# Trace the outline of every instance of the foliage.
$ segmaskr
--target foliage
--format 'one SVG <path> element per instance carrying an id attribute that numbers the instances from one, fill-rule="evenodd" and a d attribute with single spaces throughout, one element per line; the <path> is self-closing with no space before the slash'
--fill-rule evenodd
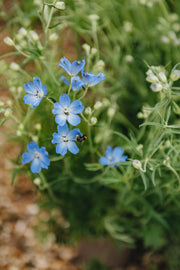
<path id="1" fill-rule="evenodd" d="M 108 235 L 120 242 L 133 246 L 140 240 L 146 248 L 156 251 L 174 243 L 174 235 L 180 235 L 179 223 L 180 219 L 180 182 L 179 167 L 180 141 L 179 137 L 180 131 L 179 114 L 180 88 L 178 82 L 180 75 L 179 67 L 180 27 L 178 12 L 180 8 L 178 2 L 156 1 L 131 0 L 95 1 L 67 1 L 65 10 L 57 10 L 52 4 L 39 1 L 23 1 L 21 6 L 16 4 L 12 9 L 16 12 L 8 14 L 7 26 L 11 28 L 13 39 L 4 41 L 14 47 L 14 51 L 3 56 L 1 62 L 3 79 L 2 85 L 9 88 L 13 100 L 1 105 L 2 125 L 10 119 L 15 121 L 9 132 L 9 140 L 17 140 L 22 147 L 20 154 L 15 164 L 15 174 L 26 171 L 39 191 L 45 195 L 43 206 L 49 209 L 51 228 L 56 234 L 56 239 L 66 242 L 90 235 L 96 237 Z M 87 135 L 87 140 L 82 144 L 78 142 L 79 154 L 68 153 L 64 156 L 56 154 L 55 147 L 52 143 L 52 134 L 58 130 L 52 112 L 54 104 L 63 93 L 68 93 L 73 101 L 80 98 L 85 109 L 81 114 L 81 122 L 78 128 Z M 84 86 L 81 90 L 73 91 L 70 83 L 66 84 L 60 77 L 66 75 L 62 67 L 58 67 L 59 61 L 64 56 L 71 61 L 85 59 L 85 72 L 96 74 L 105 74 L 105 79 L 92 87 Z M 43 169 L 39 174 L 34 174 L 21 163 L 21 156 L 30 140 L 47 149 L 51 163 L 48 170 Z M 43 85 L 47 86 L 48 93 L 36 108 L 31 108 L 23 103 L 24 92 L 23 84 L 29 82 L 36 76 L 40 78 Z M 98 161 L 104 154 L 107 147 L 122 147 L 129 158 L 118 166 L 104 166 Z M 64 221 L 60 225 L 51 214 L 52 209 L 61 209 Z M 16 55 L 19 64 L 4 62 L 8 55 Z M 177 249 L 180 243 L 176 241 Z"/>

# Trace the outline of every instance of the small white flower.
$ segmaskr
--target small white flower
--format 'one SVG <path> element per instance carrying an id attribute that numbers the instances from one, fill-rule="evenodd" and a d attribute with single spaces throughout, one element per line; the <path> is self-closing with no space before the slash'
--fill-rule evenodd
<path id="1" fill-rule="evenodd" d="M 11 101 L 10 99 L 6 101 L 7 105 L 10 107 L 12 107 L 12 99 Z"/>
<path id="2" fill-rule="evenodd" d="M 91 120 L 91 122 L 94 126 L 97 122 L 97 118 L 96 117 L 92 117 Z"/>
<path id="3" fill-rule="evenodd" d="M 10 46 L 14 46 L 14 44 L 13 40 L 9 37 L 5 37 L 4 39 L 4 43 Z"/>
<path id="4" fill-rule="evenodd" d="M 156 76 L 152 73 L 148 74 L 148 76 L 146 77 L 146 81 L 150 82 L 151 83 L 158 83 L 159 81 L 158 77 Z"/>
<path id="5" fill-rule="evenodd" d="M 39 178 L 35 178 L 33 181 L 35 185 L 39 186 L 41 183 L 41 179 Z"/>
<path id="6" fill-rule="evenodd" d="M 51 35 L 50 33 L 49 40 L 51 41 L 55 41 L 59 38 L 58 37 L 57 33 L 52 33 Z"/>
<path id="7" fill-rule="evenodd" d="M 97 53 L 97 49 L 96 48 L 92 48 L 91 50 L 91 54 L 94 55 Z"/>
<path id="8" fill-rule="evenodd" d="M 22 93 L 23 89 L 23 87 L 22 86 L 18 86 L 17 88 L 17 92 L 18 94 Z"/>
<path id="9" fill-rule="evenodd" d="M 39 40 L 39 36 L 38 35 L 35 31 L 31 30 L 30 29 L 29 34 L 30 36 L 33 41 L 38 41 Z"/>
<path id="10" fill-rule="evenodd" d="M 36 123 L 38 124 L 35 124 L 34 128 L 39 131 L 40 131 L 42 127 L 40 123 Z"/>
<path id="11" fill-rule="evenodd" d="M 86 43 L 85 42 L 82 46 L 82 47 L 85 51 L 87 55 L 88 54 L 90 53 L 90 46 Z"/>
<path id="12" fill-rule="evenodd" d="M 9 108 L 7 108 L 4 112 L 4 117 L 7 118 L 11 116 L 12 112 L 13 111 Z"/>
<path id="13" fill-rule="evenodd" d="M 63 1 L 59 1 L 55 3 L 54 6 L 56 8 L 60 10 L 64 10 L 65 8 L 65 3 Z"/>
<path id="14" fill-rule="evenodd" d="M 167 79 L 165 74 L 162 70 L 158 75 L 160 79 L 163 83 L 167 83 Z"/>
<path id="15" fill-rule="evenodd" d="M 27 30 L 23 27 L 21 27 L 18 32 L 22 37 L 23 37 L 27 35 Z"/>
<path id="16" fill-rule="evenodd" d="M 174 70 L 171 72 L 170 79 L 172 81 L 176 81 L 180 79 L 180 70 Z"/>
<path id="17" fill-rule="evenodd" d="M 108 117 L 112 118 L 115 114 L 115 108 L 111 107 L 110 107 L 107 112 Z"/>
<path id="18" fill-rule="evenodd" d="M 152 85 L 150 86 L 152 91 L 155 92 L 160 92 L 162 89 L 163 88 L 161 84 L 159 83 L 152 83 L 154 84 L 150 84 Z"/>
<path id="19" fill-rule="evenodd" d="M 162 35 L 161 38 L 160 38 L 163 43 L 168 44 L 170 41 L 168 37 L 164 35 Z"/>
<path id="20" fill-rule="evenodd" d="M 133 160 L 133 164 L 132 162 L 133 167 L 139 170 L 143 168 L 142 167 L 141 161 L 137 160 Z"/>
<path id="21" fill-rule="evenodd" d="M 91 21 L 95 21 L 99 20 L 99 16 L 96 14 L 92 14 L 88 16 Z"/>
<path id="22" fill-rule="evenodd" d="M 33 136 L 35 135 L 31 136 L 33 141 L 37 143 L 38 141 L 38 136 Z"/>
<path id="23" fill-rule="evenodd" d="M 102 103 L 103 102 L 97 101 L 94 106 L 95 111 L 96 110 L 102 107 Z"/>
<path id="24" fill-rule="evenodd" d="M 86 107 L 88 108 L 85 108 L 85 113 L 88 115 L 90 115 L 92 111 L 90 107 Z"/>
<path id="25" fill-rule="evenodd" d="M 15 70 L 13 71 L 17 71 L 21 68 L 20 67 L 17 63 L 13 62 L 10 64 L 10 69 Z"/>

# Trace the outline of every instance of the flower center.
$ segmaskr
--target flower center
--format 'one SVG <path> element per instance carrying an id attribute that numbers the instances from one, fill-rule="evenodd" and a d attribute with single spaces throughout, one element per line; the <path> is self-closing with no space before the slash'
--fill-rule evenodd
<path id="1" fill-rule="evenodd" d="M 65 115 L 69 115 L 69 111 L 68 108 L 64 108 L 63 112 L 64 112 Z"/>
<path id="2" fill-rule="evenodd" d="M 43 97 L 43 91 L 41 90 L 36 90 L 36 94 L 35 95 L 37 99 L 38 97 L 38 99 L 42 97 Z"/>
<path id="3" fill-rule="evenodd" d="M 115 158 L 113 156 L 109 156 L 108 159 L 109 163 L 114 163 L 115 162 Z"/>
<path id="4" fill-rule="evenodd" d="M 34 158 L 37 159 L 39 159 L 41 155 L 40 154 L 40 153 L 36 151 L 34 154 Z"/>
<path id="5" fill-rule="evenodd" d="M 66 137 L 68 136 L 63 135 L 65 136 L 62 136 L 61 140 L 64 142 L 68 142 L 70 140 Z"/>

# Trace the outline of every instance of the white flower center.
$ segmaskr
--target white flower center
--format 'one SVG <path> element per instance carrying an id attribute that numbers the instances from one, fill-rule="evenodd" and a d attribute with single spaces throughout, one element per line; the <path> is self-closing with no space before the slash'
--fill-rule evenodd
<path id="1" fill-rule="evenodd" d="M 41 155 L 40 153 L 36 151 L 34 154 L 34 158 L 37 159 L 39 159 Z"/>
<path id="2" fill-rule="evenodd" d="M 37 89 L 35 95 L 37 99 L 38 97 L 38 99 L 42 97 L 43 97 L 44 94 L 42 90 Z"/>
<path id="3" fill-rule="evenodd" d="M 115 158 L 113 156 L 109 156 L 108 159 L 109 163 L 114 163 L 115 162 Z"/>
<path id="4" fill-rule="evenodd" d="M 69 111 L 68 108 L 65 107 L 63 111 L 65 115 L 69 115 Z"/>

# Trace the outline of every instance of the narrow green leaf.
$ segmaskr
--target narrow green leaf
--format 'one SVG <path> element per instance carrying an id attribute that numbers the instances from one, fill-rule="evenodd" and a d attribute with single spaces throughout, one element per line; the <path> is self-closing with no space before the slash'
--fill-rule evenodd
<path id="1" fill-rule="evenodd" d="M 163 129 L 164 126 L 162 124 L 154 122 L 146 122 L 142 124 L 138 127 L 147 126 L 153 126 L 162 127 Z"/>
<path id="2" fill-rule="evenodd" d="M 61 22 L 59 23 L 58 23 L 52 26 L 49 26 L 48 29 L 52 29 L 56 27 L 61 24 L 63 23 Z"/>
<path id="3" fill-rule="evenodd" d="M 146 191 L 148 187 L 148 182 L 149 182 L 147 178 L 143 172 L 141 170 L 140 172 L 143 182 L 145 190 Z"/>

